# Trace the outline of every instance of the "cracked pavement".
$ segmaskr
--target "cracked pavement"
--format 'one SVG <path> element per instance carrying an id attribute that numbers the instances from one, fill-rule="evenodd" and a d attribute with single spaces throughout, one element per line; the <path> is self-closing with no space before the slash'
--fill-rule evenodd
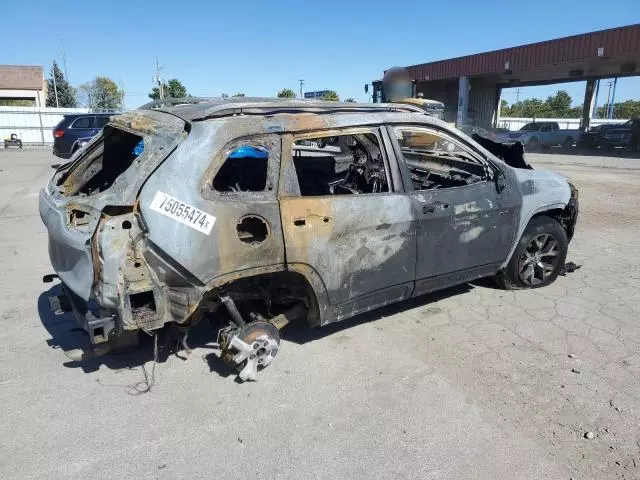
<path id="1" fill-rule="evenodd" d="M 102 359 L 84 366 L 71 363 L 60 350 L 82 337 L 67 316 L 53 317 L 44 307 L 51 286 L 39 282 L 49 271 L 45 233 L 37 213 L 37 191 L 52 173 L 49 149 L 0 152 L 0 287 L 3 293 L 0 303 L 0 403 L 0 475 L 6 478 L 206 478 L 217 476 L 266 478 L 567 479 L 640 479 L 640 218 L 640 160 L 546 154 L 528 156 L 536 168 L 550 168 L 567 175 L 580 191 L 580 218 L 567 260 L 582 266 L 547 288 L 504 292 L 486 280 L 395 305 L 348 322 L 313 331 L 288 327 L 280 354 L 255 383 L 240 385 L 211 359 L 211 348 L 194 338 L 195 351 L 184 360 L 172 355 L 157 366 L 158 382 L 150 393 L 136 397 L 127 395 L 125 387 L 142 379 L 141 364 L 151 368 L 151 342 L 134 354 Z"/>

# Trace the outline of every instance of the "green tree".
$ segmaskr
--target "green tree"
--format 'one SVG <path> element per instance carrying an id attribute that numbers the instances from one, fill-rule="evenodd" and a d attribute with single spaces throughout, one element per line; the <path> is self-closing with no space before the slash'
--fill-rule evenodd
<path id="1" fill-rule="evenodd" d="M 515 115 L 511 115 L 511 108 L 510 108 L 507 100 L 505 99 L 501 99 L 500 110 L 500 116 L 503 117 L 510 117 Z"/>
<path id="2" fill-rule="evenodd" d="M 247 96 L 243 93 L 239 92 L 240 93 L 237 93 L 231 96 L 234 97 L 245 97 Z"/>
<path id="3" fill-rule="evenodd" d="M 296 98 L 296 94 L 294 90 L 288 88 L 284 88 L 277 93 L 277 97 L 280 98 Z"/>
<path id="4" fill-rule="evenodd" d="M 548 107 L 551 113 L 551 117 L 562 118 L 567 118 L 571 107 L 572 102 L 572 98 L 567 92 L 563 90 L 558 90 L 555 95 L 548 97 L 545 103 Z"/>
<path id="5" fill-rule="evenodd" d="M 322 97 L 322 100 L 327 101 L 339 101 L 339 97 L 336 91 L 330 90 Z"/>
<path id="6" fill-rule="evenodd" d="M 46 107 L 56 107 L 73 108 L 77 106 L 76 91 L 65 78 L 62 72 L 55 61 L 54 61 L 50 71 L 50 77 L 47 81 L 47 90 Z M 56 100 L 56 92 L 57 94 L 57 103 Z"/>
<path id="7" fill-rule="evenodd" d="M 350 98 L 345 99 L 344 102 L 349 103 L 356 103 L 356 100 L 355 99 L 350 97 Z"/>
<path id="8" fill-rule="evenodd" d="M 578 106 L 572 107 L 572 98 L 565 90 L 559 90 L 552 96 L 543 101 L 537 98 L 528 99 L 509 105 L 505 99 L 501 100 L 501 108 L 500 115 L 505 118 L 512 117 L 552 118 L 579 118 L 582 113 L 582 107 Z"/>
<path id="9" fill-rule="evenodd" d="M 620 119 L 627 119 L 640 118 L 640 101 L 634 100 L 629 100 L 613 104 L 614 113 L 613 118 Z M 604 117 L 606 113 L 606 105 L 597 108 L 597 113 L 600 118 Z"/>
<path id="10" fill-rule="evenodd" d="M 96 110 L 116 110 L 122 108 L 122 93 L 118 88 L 114 81 L 107 77 L 97 77 L 91 81 L 81 85 L 79 88 L 79 92 L 82 104 L 87 107 Z"/>
<path id="11" fill-rule="evenodd" d="M 174 78 L 163 84 L 163 90 L 165 98 L 184 98 L 189 96 L 186 87 L 176 78 Z M 153 87 L 152 91 L 149 95 L 150 98 L 154 100 L 160 100 L 160 92 L 159 87 Z"/>

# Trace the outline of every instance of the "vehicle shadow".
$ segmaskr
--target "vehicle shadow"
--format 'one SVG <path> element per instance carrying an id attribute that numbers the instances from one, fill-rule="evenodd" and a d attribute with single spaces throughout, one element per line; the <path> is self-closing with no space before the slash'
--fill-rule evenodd
<path id="1" fill-rule="evenodd" d="M 283 329 L 282 334 L 284 339 L 298 344 L 302 344 L 321 339 L 325 337 L 350 328 L 416 308 L 422 307 L 429 304 L 454 296 L 469 292 L 475 288 L 473 284 L 467 283 L 439 291 L 423 295 L 379 308 L 373 311 L 360 314 L 348 319 L 316 328 L 311 328 L 304 322 L 295 322 L 288 325 Z"/>
<path id="2" fill-rule="evenodd" d="M 48 298 L 52 296 L 63 295 L 61 284 L 56 284 L 38 296 L 37 306 L 40 319 L 51 338 L 47 340 L 47 344 L 53 349 L 60 350 L 62 364 L 69 368 L 79 368 L 86 373 L 96 372 L 103 364 L 111 370 L 135 369 L 154 359 L 154 336 L 140 333 L 138 346 L 131 351 L 113 352 L 80 360 L 72 360 L 67 355 L 79 349 L 89 355 L 93 352 L 88 335 L 82 328 L 76 325 L 71 313 L 66 313 L 59 315 L 51 311 Z M 185 351 L 182 341 L 182 334 L 177 328 L 165 327 L 156 332 L 157 336 L 158 354 L 156 359 L 157 363 L 165 363 L 171 354 L 180 359 L 186 360 L 190 352 Z M 200 323 L 189 330 L 188 345 L 190 350 L 198 348 L 214 348 L 218 329 L 205 318 Z"/>
<path id="3" fill-rule="evenodd" d="M 112 370 L 130 370 L 143 367 L 148 362 L 154 360 L 154 337 L 141 332 L 138 345 L 134 350 L 126 352 L 110 352 L 103 355 L 77 360 L 71 359 L 66 355 L 79 349 L 87 353 L 92 352 L 88 334 L 76 324 L 70 313 L 58 315 L 51 311 L 48 298 L 63 294 L 61 285 L 57 284 L 40 294 L 37 305 L 41 322 L 51 337 L 46 343 L 53 349 L 60 350 L 60 357 L 65 367 L 81 369 L 85 373 L 97 372 L 102 365 Z M 227 377 L 236 373 L 235 369 L 226 364 L 219 356 L 217 341 L 217 334 L 224 322 L 206 317 L 190 329 L 187 340 L 189 351 L 185 350 L 182 340 L 182 334 L 177 328 L 165 327 L 157 331 L 157 364 L 165 363 L 170 356 L 184 360 L 196 349 L 209 349 L 214 351 L 200 355 L 211 371 L 222 377 Z M 427 305 L 436 301 L 469 292 L 475 287 L 471 284 L 465 284 L 400 302 L 358 315 L 350 319 L 317 328 L 310 328 L 306 322 L 294 322 L 286 326 L 281 333 L 284 340 L 299 344 L 311 342 L 350 328 L 382 318 Z M 486 286 L 481 283 L 473 282 L 480 286 Z"/>

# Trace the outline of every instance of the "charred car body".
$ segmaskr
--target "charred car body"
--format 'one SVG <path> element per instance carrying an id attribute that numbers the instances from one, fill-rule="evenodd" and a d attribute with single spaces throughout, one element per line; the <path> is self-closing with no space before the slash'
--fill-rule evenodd
<path id="1" fill-rule="evenodd" d="M 313 326 L 329 324 L 384 305 L 482 277 L 493 276 L 506 288 L 540 287 L 553 282 L 563 265 L 577 217 L 577 193 L 564 177 L 551 172 L 513 168 L 452 127 L 404 105 L 380 104 L 369 105 L 241 98 L 176 105 L 153 105 L 116 117 L 67 164 L 61 167 L 40 194 L 40 214 L 48 230 L 50 260 L 65 289 L 65 296 L 57 301 L 87 330 L 94 348 L 134 344 L 138 330 L 153 331 L 168 323 L 188 327 L 205 315 L 217 315 L 228 320 L 219 335 L 222 356 L 240 369 L 240 378 L 250 379 L 273 359 L 279 348 L 279 329 L 294 319 L 303 319 Z"/>

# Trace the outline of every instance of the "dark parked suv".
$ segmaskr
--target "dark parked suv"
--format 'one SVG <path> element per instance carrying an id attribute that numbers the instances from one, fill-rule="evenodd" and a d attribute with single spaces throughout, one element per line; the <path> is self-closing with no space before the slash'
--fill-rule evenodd
<path id="1" fill-rule="evenodd" d="M 88 113 L 86 114 L 79 114 L 65 115 L 62 121 L 57 124 L 54 128 L 53 135 L 54 139 L 53 148 L 54 155 L 66 159 L 71 157 L 87 140 L 97 135 L 108 122 L 110 117 L 114 113 Z"/>

